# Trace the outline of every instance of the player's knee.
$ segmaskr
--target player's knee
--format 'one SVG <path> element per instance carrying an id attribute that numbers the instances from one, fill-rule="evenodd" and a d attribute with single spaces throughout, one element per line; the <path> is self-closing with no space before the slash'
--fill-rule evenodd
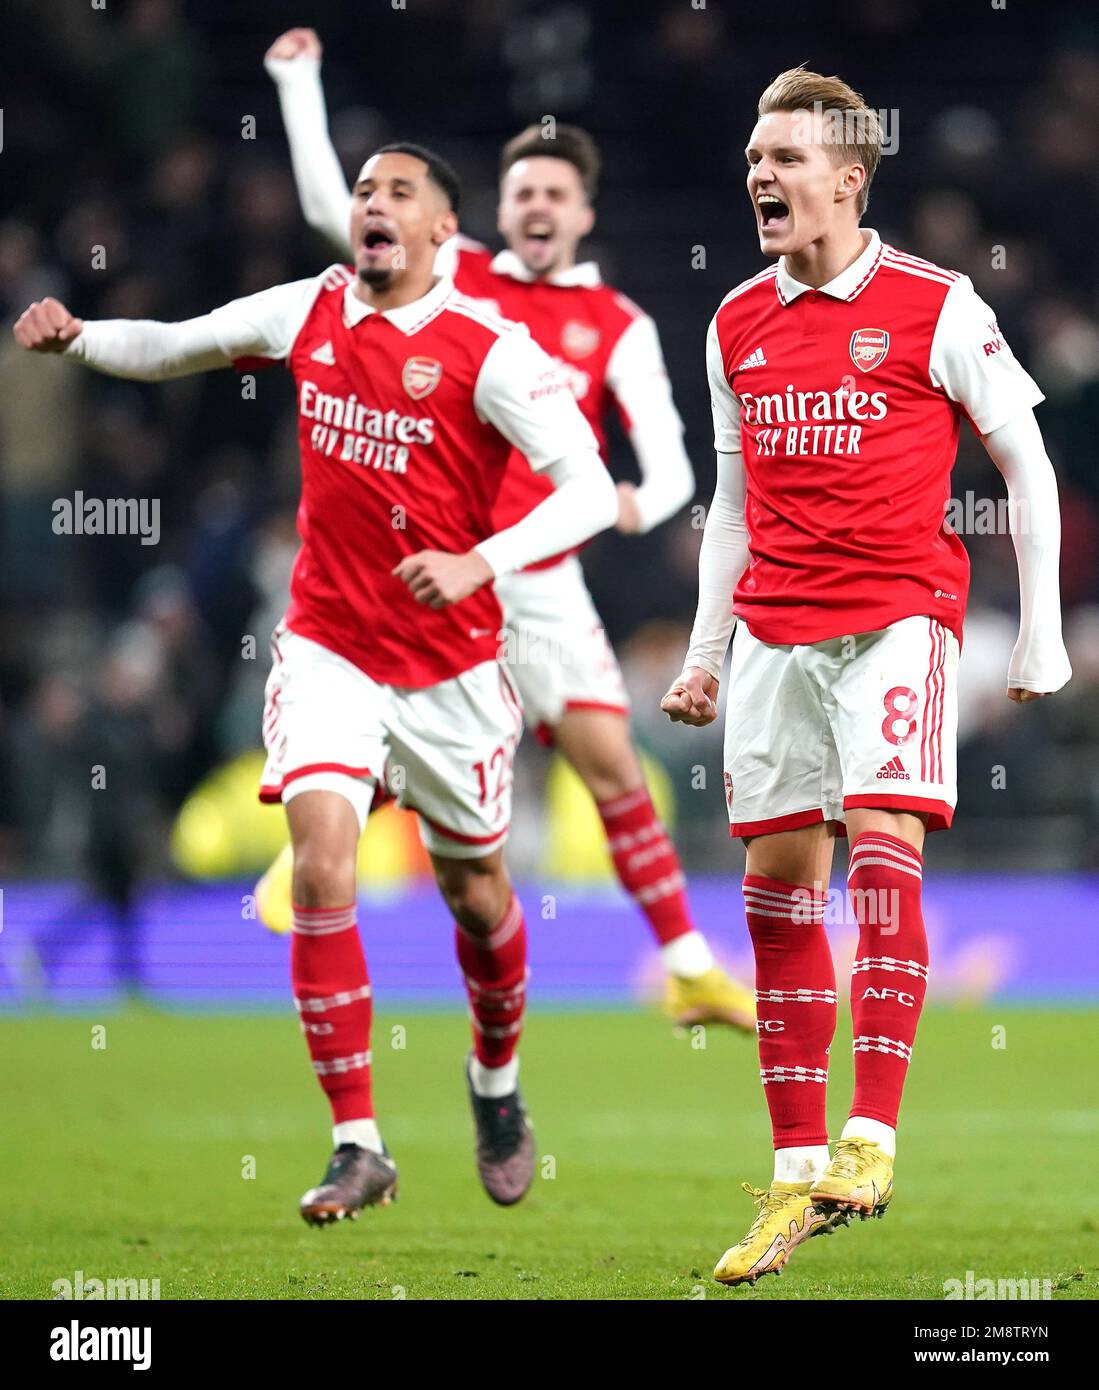
<path id="1" fill-rule="evenodd" d="M 469 933 L 479 936 L 488 936 L 504 914 L 511 894 L 510 884 L 501 865 L 498 871 L 488 872 L 458 867 L 439 876 L 439 886 L 448 908 L 456 921 Z"/>
<path id="2" fill-rule="evenodd" d="M 293 900 L 300 906 L 341 906 L 355 899 L 355 855 L 322 839 L 308 839 L 296 847 L 293 880 Z"/>
<path id="3" fill-rule="evenodd" d="M 613 800 L 636 789 L 643 782 L 643 775 L 636 755 L 631 745 L 627 743 L 623 746 L 614 745 L 586 749 L 584 755 L 574 760 L 574 766 L 596 801 L 601 802 Z"/>

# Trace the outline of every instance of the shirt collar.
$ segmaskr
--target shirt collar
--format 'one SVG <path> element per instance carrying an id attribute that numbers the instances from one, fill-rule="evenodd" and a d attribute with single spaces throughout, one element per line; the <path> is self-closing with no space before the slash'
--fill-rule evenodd
<path id="1" fill-rule="evenodd" d="M 816 292 L 839 300 L 850 301 L 857 297 L 869 282 L 878 267 L 882 252 L 882 244 L 878 233 L 871 229 L 863 229 L 869 233 L 869 239 L 863 251 L 853 263 Z M 786 257 L 780 257 L 776 277 L 776 287 L 779 299 L 785 306 L 812 288 L 796 280 L 786 269 Z"/>
<path id="2" fill-rule="evenodd" d="M 558 287 L 571 288 L 596 288 L 602 283 L 598 265 L 590 261 L 577 264 L 545 277 L 545 282 Z M 526 283 L 532 282 L 539 278 L 528 270 L 519 257 L 508 248 L 496 254 L 491 261 L 490 268 L 492 272 Z"/>
<path id="3" fill-rule="evenodd" d="M 454 291 L 452 278 L 444 276 L 423 296 L 407 304 L 380 312 L 382 317 L 386 319 L 405 334 L 410 334 L 435 314 Z M 354 327 L 365 318 L 379 312 L 354 294 L 354 281 L 350 281 L 344 289 L 344 320 L 348 327 Z"/>

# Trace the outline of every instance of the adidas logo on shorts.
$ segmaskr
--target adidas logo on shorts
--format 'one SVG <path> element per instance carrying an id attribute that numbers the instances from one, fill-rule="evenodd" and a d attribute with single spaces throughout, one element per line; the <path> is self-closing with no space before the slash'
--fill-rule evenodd
<path id="1" fill-rule="evenodd" d="M 881 767 L 876 776 L 878 780 L 910 780 L 910 776 L 905 770 L 899 756 L 895 755 L 891 760 Z"/>

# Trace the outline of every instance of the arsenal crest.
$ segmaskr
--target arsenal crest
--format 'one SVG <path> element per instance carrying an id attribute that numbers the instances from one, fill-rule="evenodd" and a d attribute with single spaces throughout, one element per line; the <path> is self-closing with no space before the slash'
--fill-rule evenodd
<path id="1" fill-rule="evenodd" d="M 407 394 L 414 400 L 421 400 L 432 392 L 440 383 L 443 371 L 442 364 L 437 360 L 424 357 L 412 357 L 405 362 L 402 373 L 402 384 Z"/>
<path id="2" fill-rule="evenodd" d="M 885 358 L 889 348 L 890 336 L 887 331 L 874 328 L 856 330 L 852 335 L 850 342 L 850 355 L 856 367 L 865 372 L 875 369 Z"/>
<path id="3" fill-rule="evenodd" d="M 562 329 L 561 344 L 565 356 L 575 360 L 587 357 L 594 353 L 600 342 L 600 331 L 592 325 L 576 320 L 569 320 Z"/>

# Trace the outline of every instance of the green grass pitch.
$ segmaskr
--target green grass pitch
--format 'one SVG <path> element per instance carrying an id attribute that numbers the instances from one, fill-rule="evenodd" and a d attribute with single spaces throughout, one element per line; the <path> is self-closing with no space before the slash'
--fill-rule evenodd
<path id="1" fill-rule="evenodd" d="M 533 1009 L 524 1043 L 524 1086 L 544 1160 L 533 1190 L 517 1209 L 495 1209 L 476 1183 L 462 1069 L 468 1027 L 462 1015 L 389 1012 L 376 1023 L 374 1053 L 379 1120 L 401 1172 L 400 1201 L 333 1229 L 309 1230 L 297 1216 L 298 1195 L 320 1178 L 329 1149 L 327 1116 L 293 1017 L 170 1016 L 138 1007 L 98 1018 L 42 1015 L 1 1019 L 4 1237 L 0 1245 L 0 1291 L 5 1298 L 50 1298 L 57 1278 L 159 1278 L 161 1298 L 311 1298 L 941 1299 L 947 1278 L 1050 1278 L 1055 1298 L 1095 1298 L 1099 1289 L 1099 1209 L 1091 1181 L 1099 1124 L 1093 1098 L 1099 1027 L 1095 1015 L 1076 1011 L 931 1009 L 923 1019 L 903 1114 L 897 1196 L 884 1221 L 861 1223 L 800 1248 L 783 1276 L 744 1290 L 726 1290 L 709 1279 L 716 1258 L 743 1233 L 754 1211 L 739 1182 L 765 1183 L 770 1173 L 769 1137 L 752 1041 L 711 1028 L 702 1049 L 646 1013 L 543 1013 Z M 841 1012 L 831 1087 L 833 1133 L 841 1125 L 852 1072 Z"/>

